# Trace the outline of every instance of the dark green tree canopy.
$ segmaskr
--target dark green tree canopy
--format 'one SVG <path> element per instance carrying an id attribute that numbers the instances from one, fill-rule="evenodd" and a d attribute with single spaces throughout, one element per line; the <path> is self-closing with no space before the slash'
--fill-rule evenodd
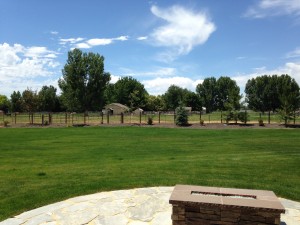
<path id="1" fill-rule="evenodd" d="M 186 95 L 189 91 L 180 87 L 175 85 L 171 85 L 163 96 L 162 95 L 164 102 L 165 100 L 166 109 L 169 110 L 174 110 L 181 104 L 183 104 Z"/>
<path id="2" fill-rule="evenodd" d="M 146 106 L 146 102 L 148 94 L 142 83 L 131 77 L 126 76 L 121 78 L 114 84 L 109 86 L 107 90 L 106 95 L 109 100 L 109 102 L 115 102 L 120 103 L 126 105 L 132 109 L 133 110 L 137 108 L 143 108 Z"/>
<path id="3" fill-rule="evenodd" d="M 206 107 L 207 112 L 211 112 L 215 110 L 234 110 L 239 109 L 240 105 L 240 98 L 241 100 L 240 90 L 235 81 L 228 77 L 221 77 L 217 80 L 216 78 L 212 77 L 204 79 L 203 83 L 197 85 L 196 90 L 201 100 L 204 107 Z"/>
<path id="4" fill-rule="evenodd" d="M 280 75 L 282 76 L 274 75 L 270 76 L 268 75 L 259 76 L 251 79 L 247 82 L 245 90 L 246 96 L 249 106 L 249 108 L 254 110 L 263 112 L 270 111 L 275 111 L 282 107 L 282 106 L 287 104 L 294 109 L 299 108 L 299 87 L 296 81 L 288 75 Z"/>
<path id="5" fill-rule="evenodd" d="M 162 96 L 158 95 L 159 96 L 149 95 L 147 98 L 147 103 L 145 109 L 147 111 L 161 111 L 165 110 L 165 104 L 163 100 Z"/>
<path id="6" fill-rule="evenodd" d="M 110 74 L 104 71 L 104 57 L 98 54 L 90 53 L 83 53 L 80 49 L 75 49 L 69 52 L 67 62 L 62 72 L 63 74 L 63 78 L 59 80 L 59 86 L 62 91 L 62 99 L 64 104 L 69 111 L 82 111 L 80 112 L 91 110 L 101 110 L 105 104 L 104 97 L 104 92 L 110 80 Z"/>
<path id="7" fill-rule="evenodd" d="M 10 106 L 10 102 L 8 98 L 6 98 L 8 97 L 4 95 L 0 95 L 0 110 L 6 113 L 9 111 Z"/>
<path id="8" fill-rule="evenodd" d="M 236 83 L 237 82 L 233 80 L 229 77 L 220 77 L 217 81 L 216 83 L 217 93 L 216 99 L 217 109 L 222 110 L 230 110 L 228 111 L 234 110 L 238 110 L 240 107 L 240 101 L 241 97 L 240 93 L 240 89 Z"/>
<path id="9" fill-rule="evenodd" d="M 39 111 L 45 111 L 52 112 L 57 111 L 57 110 L 59 107 L 59 102 L 58 98 L 56 94 L 57 89 L 51 85 L 49 86 L 43 86 L 41 90 L 39 91 L 38 95 L 39 107 L 38 105 Z"/>
<path id="10" fill-rule="evenodd" d="M 36 112 L 38 109 L 38 97 L 37 92 L 32 90 L 28 88 L 22 92 L 22 105 L 23 111 L 28 112 Z"/>
<path id="11" fill-rule="evenodd" d="M 217 82 L 216 78 L 212 77 L 208 78 L 205 78 L 202 84 L 198 84 L 196 88 L 196 91 L 199 96 L 203 106 L 206 107 L 206 111 L 209 112 L 211 112 L 217 109 L 216 99 L 217 93 L 217 89 L 216 82 Z"/>
<path id="12" fill-rule="evenodd" d="M 22 96 L 20 92 L 19 91 L 15 91 L 11 94 L 10 98 L 11 96 L 11 111 L 14 112 L 22 112 L 23 108 L 22 110 Z"/>

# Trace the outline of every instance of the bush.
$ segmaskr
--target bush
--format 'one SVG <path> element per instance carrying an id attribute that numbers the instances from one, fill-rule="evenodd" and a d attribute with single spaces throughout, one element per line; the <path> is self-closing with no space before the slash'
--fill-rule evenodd
<path id="1" fill-rule="evenodd" d="M 186 110 L 183 106 L 181 106 L 176 109 L 176 113 L 175 124 L 178 126 L 187 126 L 188 124 L 188 114 Z"/>
<path id="2" fill-rule="evenodd" d="M 200 121 L 200 125 L 203 126 L 204 126 L 204 120 L 202 118 Z"/>
<path id="3" fill-rule="evenodd" d="M 238 118 L 241 122 L 245 124 L 249 121 L 250 121 L 249 116 L 250 115 L 246 112 L 239 112 L 238 117 Z"/>
<path id="4" fill-rule="evenodd" d="M 148 125 L 153 125 L 153 118 L 149 116 L 147 122 Z"/>
<path id="5" fill-rule="evenodd" d="M 259 122 L 259 126 L 264 126 L 264 123 L 262 119 L 261 119 L 257 122 Z"/>
<path id="6" fill-rule="evenodd" d="M 2 123 L 4 123 L 4 127 L 7 127 L 9 123 L 10 122 L 6 120 Z"/>

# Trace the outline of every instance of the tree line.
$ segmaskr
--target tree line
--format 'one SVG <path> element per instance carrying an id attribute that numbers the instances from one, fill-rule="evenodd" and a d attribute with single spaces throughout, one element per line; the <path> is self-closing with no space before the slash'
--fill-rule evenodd
<path id="1" fill-rule="evenodd" d="M 67 111 L 72 112 L 101 111 L 107 103 L 117 102 L 126 105 L 132 110 L 137 108 L 141 108 L 147 111 L 167 111 L 174 110 L 180 106 L 186 106 L 191 107 L 195 111 L 201 111 L 204 106 L 207 112 L 218 111 L 227 111 L 232 116 L 243 107 L 263 112 L 279 111 L 287 121 L 300 106 L 300 95 L 299 86 L 295 80 L 288 75 L 264 75 L 248 80 L 245 90 L 245 101 L 241 103 L 242 96 L 239 88 L 236 82 L 229 77 L 223 76 L 218 78 L 213 77 L 205 78 L 203 82 L 197 85 L 196 90 L 192 91 L 172 84 L 164 94 L 156 96 L 149 94 L 142 83 L 132 77 L 122 77 L 114 84 L 110 83 L 111 75 L 104 70 L 104 57 L 98 54 L 92 53 L 85 53 L 77 49 L 68 52 L 68 59 L 62 71 L 62 78 L 57 82 L 62 93 L 58 96 L 57 89 L 52 86 L 43 86 L 39 92 L 28 89 L 22 92 L 14 91 L 11 95 L 9 100 L 5 95 L 0 95 L 0 110 L 7 112 L 25 112 L 46 111 L 50 112 Z"/>

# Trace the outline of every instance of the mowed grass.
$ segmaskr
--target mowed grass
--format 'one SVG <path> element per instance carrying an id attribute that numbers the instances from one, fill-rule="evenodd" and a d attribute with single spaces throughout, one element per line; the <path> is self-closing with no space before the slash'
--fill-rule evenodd
<path id="1" fill-rule="evenodd" d="M 0 129 L 0 221 L 28 210 L 75 196 L 104 191 L 152 186 L 172 186 L 176 184 L 186 184 L 272 190 L 279 196 L 300 201 L 300 130 L 294 129 L 221 129 L 217 130 L 185 128 L 181 129 L 146 127 L 82 127 L 80 128 L 18 128 Z"/>

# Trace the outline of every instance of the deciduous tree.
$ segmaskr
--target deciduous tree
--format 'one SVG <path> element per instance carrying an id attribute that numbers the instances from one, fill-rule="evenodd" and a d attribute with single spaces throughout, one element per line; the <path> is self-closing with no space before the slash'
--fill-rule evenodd
<path id="1" fill-rule="evenodd" d="M 203 82 L 202 83 L 197 85 L 196 90 L 197 94 L 200 96 L 200 100 L 208 113 L 213 111 L 217 109 L 216 97 L 217 95 L 217 86 L 216 82 L 217 82 L 216 78 L 212 77 L 208 78 L 205 78 Z"/>
<path id="2" fill-rule="evenodd" d="M 8 97 L 4 95 L 0 95 L 0 110 L 1 110 L 6 113 L 9 111 L 10 106 L 10 102 L 8 98 L 6 98 Z"/>
<path id="3" fill-rule="evenodd" d="M 57 111 L 57 110 L 59 107 L 59 102 L 58 98 L 56 94 L 56 88 L 51 85 L 49 86 L 43 86 L 41 90 L 39 91 L 38 95 L 39 107 L 38 105 L 39 111 L 45 111 L 52 112 Z"/>
<path id="4" fill-rule="evenodd" d="M 128 77 L 123 77 L 118 80 L 110 89 L 109 91 L 112 96 L 109 97 L 116 102 L 126 105 L 132 109 L 130 110 L 133 110 L 137 108 L 144 108 L 146 105 L 146 101 L 148 94 L 143 84 L 138 81 L 134 78 L 130 77 L 126 76 Z"/>
<path id="5" fill-rule="evenodd" d="M 22 110 L 22 96 L 20 92 L 19 91 L 15 91 L 11 94 L 10 99 L 11 97 L 11 111 L 14 112 L 22 112 L 23 108 Z"/>
<path id="6" fill-rule="evenodd" d="M 59 86 L 62 91 L 62 98 L 67 110 L 72 111 L 82 111 L 80 112 L 91 110 L 101 110 L 104 105 L 104 92 L 110 80 L 110 74 L 104 71 L 104 57 L 98 54 L 90 53 L 83 53 L 80 49 L 75 49 L 69 52 L 67 61 L 62 72 L 64 77 L 59 80 Z"/>

